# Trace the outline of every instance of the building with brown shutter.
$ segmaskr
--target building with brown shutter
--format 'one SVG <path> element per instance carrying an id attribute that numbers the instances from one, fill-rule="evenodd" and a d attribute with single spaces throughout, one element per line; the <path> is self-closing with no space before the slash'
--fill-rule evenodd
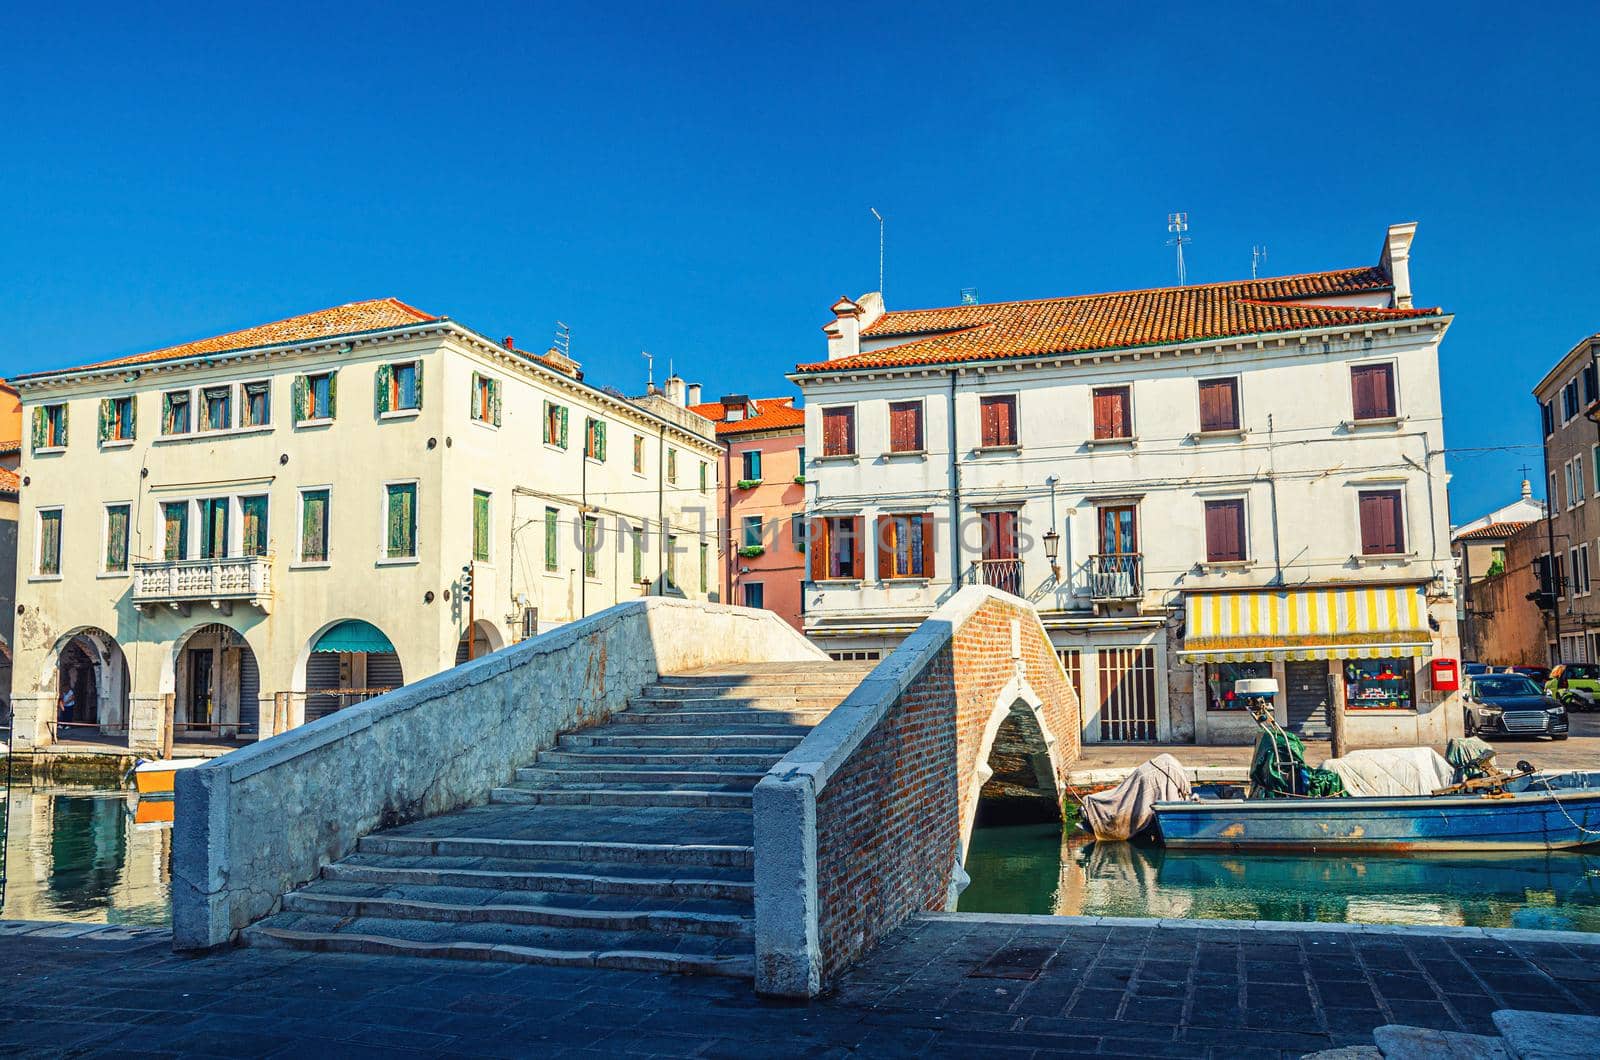
<path id="1" fill-rule="evenodd" d="M 806 487 L 813 546 L 806 589 L 805 632 L 838 658 L 873 658 L 889 649 L 962 584 L 985 582 L 1035 603 L 1084 704 L 1084 741 L 1248 742 L 1256 728 L 1230 693 L 1238 678 L 1276 676 L 1282 724 L 1307 736 L 1327 732 L 1331 710 L 1344 710 L 1353 746 L 1441 744 L 1462 727 L 1451 693 L 1433 690 L 1428 660 L 1458 656 L 1437 352 L 1451 315 L 1413 304 L 1408 258 L 1415 225 L 1390 227 L 1376 264 L 1282 278 L 891 312 L 877 293 L 838 300 L 826 328 L 828 356 L 791 374 L 806 396 Z"/>
<path id="2" fill-rule="evenodd" d="M 1546 545 L 1536 563 L 1547 568 L 1554 598 L 1545 600 L 1550 629 L 1548 653 L 1550 663 L 1596 661 L 1600 656 L 1600 592 L 1595 592 L 1600 569 L 1600 452 L 1600 333 L 1578 341 L 1533 389 L 1540 408 L 1543 443 L 1543 465 L 1547 483 L 1548 521 L 1545 526 Z"/>

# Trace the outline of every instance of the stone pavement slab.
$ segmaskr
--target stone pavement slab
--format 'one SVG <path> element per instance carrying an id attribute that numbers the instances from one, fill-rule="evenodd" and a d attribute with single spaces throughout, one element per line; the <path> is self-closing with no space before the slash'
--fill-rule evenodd
<path id="1" fill-rule="evenodd" d="M 1546 1060 L 1582 1056 L 1600 1056 L 1600 1018 L 1524 1011 L 1498 1011 L 1493 1014 L 1493 1022 L 1503 1036 L 1508 1050 L 1518 1060 Z"/>

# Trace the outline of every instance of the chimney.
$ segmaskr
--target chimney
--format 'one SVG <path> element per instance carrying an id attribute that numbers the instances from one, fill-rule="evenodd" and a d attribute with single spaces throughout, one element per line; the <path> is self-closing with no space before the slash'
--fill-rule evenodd
<path id="1" fill-rule="evenodd" d="M 1380 261 L 1380 265 L 1393 285 L 1393 302 L 1395 308 L 1412 308 L 1413 303 L 1411 282 L 1409 272 L 1409 252 L 1417 225 L 1414 221 L 1389 226 Z"/>
<path id="2" fill-rule="evenodd" d="M 673 375 L 664 380 L 664 393 L 667 399 L 674 405 L 680 408 L 686 407 L 686 384 L 682 378 Z"/>
<path id="3" fill-rule="evenodd" d="M 503 340 L 502 345 L 506 350 L 515 352 L 514 337 L 508 335 Z"/>
<path id="4" fill-rule="evenodd" d="M 690 406 L 695 406 L 702 403 L 702 385 L 697 383 L 687 385 L 687 404 Z"/>

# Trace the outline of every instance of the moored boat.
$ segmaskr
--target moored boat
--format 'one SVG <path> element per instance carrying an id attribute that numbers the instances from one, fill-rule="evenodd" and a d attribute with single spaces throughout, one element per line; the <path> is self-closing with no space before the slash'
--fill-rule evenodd
<path id="1" fill-rule="evenodd" d="M 204 758 L 189 758 L 188 759 L 148 760 L 138 762 L 132 771 L 135 790 L 143 797 L 171 796 L 174 792 L 175 775 L 178 771 L 200 765 L 209 760 Z"/>

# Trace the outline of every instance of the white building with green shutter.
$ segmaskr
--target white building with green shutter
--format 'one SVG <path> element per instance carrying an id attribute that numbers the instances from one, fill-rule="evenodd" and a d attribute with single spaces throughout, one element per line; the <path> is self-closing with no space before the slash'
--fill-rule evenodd
<path id="1" fill-rule="evenodd" d="M 459 662 L 472 644 L 479 654 L 646 593 L 718 598 L 716 475 L 721 451 L 710 423 L 686 410 L 682 381 L 670 380 L 667 393 L 631 400 L 584 382 L 576 363 L 557 352 L 534 356 L 388 298 L 342 306 L 154 352 L 18 378 L 28 436 L 21 464 L 14 678 L 15 737 L 25 744 L 84 738 L 145 748 L 162 741 L 169 716 L 175 740 L 258 739 Z M 475 580 L 471 608 L 460 590 L 468 564 Z"/>

